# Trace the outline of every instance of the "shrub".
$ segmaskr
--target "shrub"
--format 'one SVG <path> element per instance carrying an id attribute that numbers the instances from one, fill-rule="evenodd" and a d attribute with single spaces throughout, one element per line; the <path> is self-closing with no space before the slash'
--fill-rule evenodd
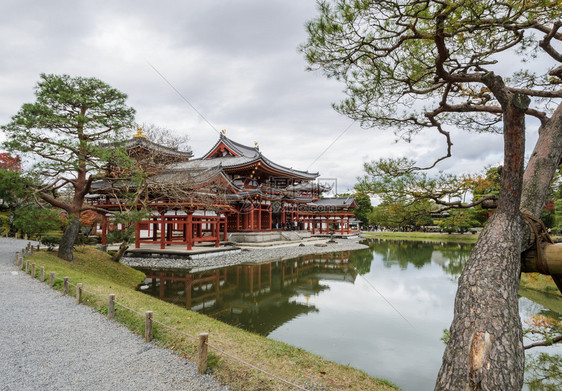
<path id="1" fill-rule="evenodd" d="M 51 251 L 60 244 L 61 239 L 58 237 L 50 236 L 46 236 L 41 239 L 41 243 L 46 246 L 47 246 L 48 250 Z"/>

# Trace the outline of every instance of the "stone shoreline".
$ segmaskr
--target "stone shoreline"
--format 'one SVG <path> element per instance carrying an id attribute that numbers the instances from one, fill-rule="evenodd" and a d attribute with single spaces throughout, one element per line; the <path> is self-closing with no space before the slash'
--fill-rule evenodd
<path id="1" fill-rule="evenodd" d="M 368 246 L 358 243 L 358 239 L 339 239 L 334 243 L 329 243 L 325 240 L 308 243 L 303 246 L 296 244 L 278 246 L 262 248 L 252 247 L 225 253 L 219 253 L 215 256 L 197 259 L 165 258 L 149 258 L 131 257 L 123 258 L 121 262 L 133 268 L 183 270 L 190 270 L 194 269 L 203 270 L 213 269 L 242 264 L 249 264 L 262 263 L 279 260 L 284 260 L 312 254 L 321 254 L 342 251 L 358 250 L 368 248 Z M 320 244 L 323 246 L 316 246 Z"/>

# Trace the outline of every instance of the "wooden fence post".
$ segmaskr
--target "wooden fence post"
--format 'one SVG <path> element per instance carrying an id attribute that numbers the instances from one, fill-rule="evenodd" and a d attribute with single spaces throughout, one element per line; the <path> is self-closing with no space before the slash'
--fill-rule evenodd
<path id="1" fill-rule="evenodd" d="M 16 264 L 17 266 L 21 266 L 20 261 L 20 253 L 18 252 L 16 252 Z"/>
<path id="2" fill-rule="evenodd" d="M 50 288 L 53 288 L 55 280 L 55 272 L 50 272 Z"/>
<path id="3" fill-rule="evenodd" d="M 153 336 L 153 312 L 151 311 L 146 311 L 145 316 L 145 340 L 146 342 L 150 342 L 152 340 Z"/>
<path id="4" fill-rule="evenodd" d="M 110 294 L 109 296 L 108 307 L 108 311 L 107 315 L 108 319 L 113 319 L 115 315 L 115 294 Z"/>
<path id="5" fill-rule="evenodd" d="M 26 273 L 30 273 L 29 272 L 30 261 L 26 261 L 26 262 L 25 266 L 26 264 L 25 271 Z"/>
<path id="6" fill-rule="evenodd" d="M 31 274 L 32 278 L 35 278 L 36 272 L 36 265 L 37 264 L 33 263 L 31 265 Z"/>
<path id="7" fill-rule="evenodd" d="M 76 286 L 76 303 L 77 305 L 80 304 L 82 295 L 82 283 L 78 283 Z"/>
<path id="8" fill-rule="evenodd" d="M 69 289 L 69 277 L 64 277 L 63 280 L 63 295 L 68 295 Z"/>
<path id="9" fill-rule="evenodd" d="M 44 266 L 41 266 L 40 269 L 40 281 L 43 282 L 45 281 L 45 270 Z"/>
<path id="10" fill-rule="evenodd" d="M 198 358 L 198 374 L 204 374 L 207 369 L 207 364 L 208 342 L 208 333 L 199 333 Z"/>

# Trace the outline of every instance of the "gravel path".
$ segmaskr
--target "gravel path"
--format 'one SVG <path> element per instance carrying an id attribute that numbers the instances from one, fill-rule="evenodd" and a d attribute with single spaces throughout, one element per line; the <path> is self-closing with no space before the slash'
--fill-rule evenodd
<path id="1" fill-rule="evenodd" d="M 27 241 L 0 238 L 0 348 L 0 391 L 45 390 L 139 390 L 143 389 L 158 390 L 229 390 L 207 376 L 197 376 L 196 365 L 179 357 L 172 352 L 144 342 L 140 336 L 130 333 L 128 329 L 82 305 L 75 305 L 74 298 L 61 296 L 59 292 L 49 289 L 48 285 L 32 279 L 14 265 L 15 253 L 26 245 Z"/>
<path id="2" fill-rule="evenodd" d="M 270 261 L 290 259 L 305 255 L 314 254 L 318 254 L 341 251 L 356 250 L 368 248 L 368 246 L 358 243 L 358 239 L 342 239 L 336 240 L 336 243 L 327 243 L 327 239 L 306 244 L 302 246 L 295 244 L 282 245 L 273 247 L 249 247 L 243 248 L 241 252 L 235 253 L 217 253 L 217 256 L 198 259 L 145 258 L 136 258 L 130 257 L 121 259 L 123 263 L 133 267 L 163 269 L 206 269 L 252 263 L 261 263 Z M 325 247 L 316 246 L 315 244 L 325 244 Z"/>

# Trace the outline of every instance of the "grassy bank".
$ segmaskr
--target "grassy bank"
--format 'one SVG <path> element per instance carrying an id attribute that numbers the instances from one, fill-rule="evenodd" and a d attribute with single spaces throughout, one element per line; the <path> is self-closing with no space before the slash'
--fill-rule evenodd
<path id="1" fill-rule="evenodd" d="M 452 242 L 475 243 L 478 237 L 478 234 L 452 234 L 434 233 L 412 232 L 377 232 L 363 231 L 362 235 L 367 238 L 395 239 L 400 240 L 407 240 L 430 241 L 441 242 L 445 241 Z"/>
<path id="2" fill-rule="evenodd" d="M 551 277 L 535 273 L 522 273 L 520 286 L 522 295 L 542 304 L 546 307 L 552 309 L 553 305 L 556 311 L 562 313 L 561 309 L 562 305 L 562 296 Z M 422 241 L 475 243 L 478 238 L 478 234 L 450 234 L 432 233 L 410 232 L 363 232 L 363 236 L 367 238 L 373 238 L 388 239 Z M 562 237 L 557 236 L 553 236 L 554 242 L 562 242 Z M 561 303 L 555 304 L 551 304 L 558 301 Z M 539 296 L 533 292 L 540 293 Z"/>
<path id="3" fill-rule="evenodd" d="M 93 293 L 84 293 L 83 302 L 103 314 L 107 314 L 107 298 L 110 293 L 116 294 L 116 301 L 142 314 L 148 310 L 154 311 L 154 320 L 177 329 L 181 334 L 155 323 L 154 336 L 156 343 L 175 351 L 180 355 L 195 361 L 197 356 L 197 341 L 185 335 L 196 336 L 202 332 L 209 332 L 209 343 L 230 354 L 310 390 L 392 390 L 397 389 L 386 381 L 373 378 L 361 371 L 325 360 L 298 348 L 238 329 L 173 304 L 164 302 L 135 290 L 136 286 L 144 280 L 144 274 L 121 264 L 111 262 L 107 254 L 84 246 L 75 251 L 75 263 L 69 263 L 59 259 L 52 253 L 43 251 L 30 255 L 27 259 L 45 268 L 47 274 L 55 271 L 57 278 L 70 277 L 70 283 L 82 283 L 84 289 Z M 209 352 L 209 366 L 213 375 L 218 381 L 230 385 L 233 390 L 284 390 L 293 388 L 234 360 L 211 348 Z M 137 334 L 144 334 L 144 317 L 116 305 L 116 319 Z M 62 289 L 62 282 L 57 279 L 54 289 Z"/>
<path id="4" fill-rule="evenodd" d="M 556 312 L 562 314 L 562 295 L 553 281 L 551 277 L 537 273 L 522 273 L 521 277 L 519 293 L 520 295 L 540 304 L 546 308 Z"/>

